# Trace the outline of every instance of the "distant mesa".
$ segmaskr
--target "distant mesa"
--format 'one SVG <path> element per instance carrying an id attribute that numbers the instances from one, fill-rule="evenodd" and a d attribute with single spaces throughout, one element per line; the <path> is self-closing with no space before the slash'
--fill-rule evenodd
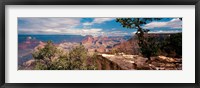
<path id="1" fill-rule="evenodd" d="M 94 41 L 95 40 L 92 35 L 89 35 L 85 36 L 85 37 L 82 41 L 81 43 L 84 44 L 88 43 L 92 44 Z"/>
<path id="2" fill-rule="evenodd" d="M 24 42 L 20 43 L 19 42 L 18 48 L 21 49 L 31 49 L 38 45 L 39 44 L 39 40 L 36 40 L 36 39 L 29 36 L 28 36 Z"/>
<path id="3" fill-rule="evenodd" d="M 87 35 L 81 42 L 81 44 L 85 46 L 88 50 L 90 52 L 98 52 L 102 53 L 111 51 L 112 48 L 116 45 L 121 43 L 122 42 L 128 41 L 123 37 L 125 36 L 109 36 L 111 37 L 105 36 L 100 36 L 96 37 L 98 36 Z"/>

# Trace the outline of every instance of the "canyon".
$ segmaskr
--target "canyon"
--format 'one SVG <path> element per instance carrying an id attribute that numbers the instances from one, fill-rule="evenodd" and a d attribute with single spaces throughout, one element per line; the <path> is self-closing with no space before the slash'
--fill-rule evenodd
<path id="1" fill-rule="evenodd" d="M 106 36 L 95 36 L 87 35 L 85 36 L 78 40 L 80 41 L 70 39 L 74 41 L 70 42 L 64 40 L 58 43 L 54 43 L 57 49 L 65 51 L 66 53 L 68 52 L 77 46 L 82 45 L 86 48 L 89 55 L 94 55 L 92 54 L 97 53 L 98 58 L 96 62 L 97 62 L 98 68 L 97 70 L 149 70 L 181 70 L 182 68 L 182 58 L 174 58 L 161 55 L 151 57 L 151 59 L 147 61 L 147 58 L 143 57 L 139 51 L 138 40 L 133 36 L 134 37 L 128 36 L 114 36 L 110 37 Z M 39 39 L 28 36 L 24 42 L 19 43 L 18 48 L 18 61 L 19 69 L 24 70 L 32 70 L 35 65 L 35 61 L 32 56 L 32 52 L 37 50 L 39 48 L 43 48 L 47 44 L 43 41 L 39 40 Z M 152 34 L 150 35 L 145 35 L 148 36 L 152 36 L 161 38 L 165 38 L 166 36 L 170 36 L 170 34 Z"/>

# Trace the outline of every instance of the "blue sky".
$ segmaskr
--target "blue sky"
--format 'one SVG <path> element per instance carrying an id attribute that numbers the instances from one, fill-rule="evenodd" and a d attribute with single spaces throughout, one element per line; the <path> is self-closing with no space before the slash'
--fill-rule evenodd
<path id="1" fill-rule="evenodd" d="M 101 17 L 95 18 L 80 18 L 60 17 L 19 17 L 18 20 L 18 34 L 34 34 L 47 35 L 52 34 L 57 35 L 55 34 L 66 35 L 84 35 L 103 36 L 101 35 L 108 36 L 118 36 L 131 35 L 135 33 L 136 31 L 136 29 L 127 29 L 122 27 L 121 24 L 115 21 L 116 18 L 99 18 Z M 148 29 L 153 33 L 165 33 L 178 32 L 182 32 L 182 22 L 180 19 L 176 18 L 163 18 L 162 20 L 156 21 L 152 21 L 142 26 L 143 28 Z"/>

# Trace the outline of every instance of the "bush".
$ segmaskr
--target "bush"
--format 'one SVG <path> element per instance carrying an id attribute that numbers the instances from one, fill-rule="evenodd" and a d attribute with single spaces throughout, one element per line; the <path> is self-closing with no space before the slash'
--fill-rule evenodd
<path id="1" fill-rule="evenodd" d="M 79 45 L 81 46 L 78 46 L 73 49 L 69 52 L 70 64 L 70 69 L 86 70 L 95 70 L 97 68 L 96 66 L 95 59 L 97 58 L 92 57 L 91 59 L 89 55 L 88 57 L 87 50 L 83 45 Z M 91 63 L 93 64 L 89 64 L 89 60 L 93 61 Z"/>
<path id="2" fill-rule="evenodd" d="M 151 56 L 163 55 L 169 57 L 182 57 L 182 33 L 177 33 L 175 34 L 170 34 L 170 36 L 158 37 L 151 36 L 145 37 L 143 39 L 144 42 L 142 43 L 138 43 L 140 47 L 141 54 L 146 57 L 150 59 Z"/>
<path id="3" fill-rule="evenodd" d="M 32 53 L 32 55 L 34 58 L 39 60 L 40 59 L 45 60 L 49 60 L 53 58 L 51 57 L 54 57 L 56 52 L 56 48 L 53 44 L 52 41 L 48 41 L 46 45 L 45 44 L 44 48 L 40 49 L 39 50 Z"/>
<path id="4" fill-rule="evenodd" d="M 57 50 L 55 46 L 53 45 L 52 41 L 48 41 L 44 47 L 44 48 L 39 49 L 33 52 L 32 55 L 34 59 L 35 59 L 37 63 L 36 64 L 36 68 L 40 68 L 42 66 L 42 67 L 46 67 L 45 68 L 41 68 L 42 69 L 50 69 L 51 63 L 52 58 L 55 56 Z M 41 60 L 44 62 L 44 66 L 41 65 L 41 63 L 42 65 Z"/>
<path id="5" fill-rule="evenodd" d="M 37 70 L 44 70 L 48 69 L 47 65 L 44 64 L 40 61 L 36 61 L 36 64 L 34 69 Z"/>
<path id="6" fill-rule="evenodd" d="M 160 47 L 163 53 L 164 51 L 167 55 L 165 56 L 172 57 L 182 57 L 182 33 L 178 33 L 176 34 L 171 34 L 170 37 L 166 38 L 162 43 L 161 41 L 161 47 Z"/>
<path id="7" fill-rule="evenodd" d="M 33 56 L 36 61 L 36 64 L 35 69 L 38 70 L 92 70 L 96 69 L 96 66 L 94 62 L 93 65 L 88 65 L 87 60 L 88 62 L 88 58 L 87 51 L 83 45 L 78 46 L 74 48 L 68 53 L 65 54 L 67 55 L 60 55 L 64 52 L 59 51 L 60 52 L 56 52 L 59 50 L 57 50 L 56 45 L 55 47 L 51 41 L 48 41 L 46 45 L 42 49 L 38 49 L 38 50 L 32 53 Z"/>
<path id="8" fill-rule="evenodd" d="M 159 47 L 159 43 L 157 39 L 158 38 L 152 37 L 145 37 L 144 39 L 143 37 L 143 42 L 138 43 L 140 47 L 140 52 L 141 50 L 142 55 L 146 57 L 150 60 L 151 55 L 152 56 L 154 56 L 158 55 Z"/>

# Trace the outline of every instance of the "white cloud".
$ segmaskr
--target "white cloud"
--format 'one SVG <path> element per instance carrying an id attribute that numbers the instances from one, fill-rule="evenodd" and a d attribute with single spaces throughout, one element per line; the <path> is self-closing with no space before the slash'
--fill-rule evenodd
<path id="1" fill-rule="evenodd" d="M 177 33 L 182 32 L 181 30 L 177 30 L 171 31 L 173 30 L 169 31 L 166 31 L 161 30 L 157 31 L 153 31 L 151 32 L 151 31 L 147 33 Z"/>
<path id="2" fill-rule="evenodd" d="M 116 18 L 93 18 L 95 19 L 91 22 L 86 22 L 82 24 L 86 26 L 88 25 L 99 24 L 100 24 L 104 22 L 114 20 Z"/>
<path id="3" fill-rule="evenodd" d="M 94 28 L 92 29 L 56 29 L 58 30 L 52 29 L 42 29 L 44 30 L 33 29 L 29 30 L 31 29 L 28 30 L 24 29 L 23 30 L 19 30 L 19 33 L 28 34 L 63 34 L 78 35 L 100 35 L 102 31 L 102 29 L 95 28 L 97 29 Z"/>
<path id="4" fill-rule="evenodd" d="M 120 31 L 112 31 L 108 32 L 101 32 L 101 35 L 106 36 L 120 36 L 131 35 L 129 33 Z"/>
<path id="5" fill-rule="evenodd" d="M 86 22 L 82 24 L 86 26 L 88 25 L 90 25 L 94 24 L 90 22 Z"/>
<path id="6" fill-rule="evenodd" d="M 25 17 L 21 18 L 19 18 L 19 20 L 24 22 L 25 23 L 21 23 L 17 26 L 19 26 L 19 30 L 24 29 L 52 29 L 57 28 L 55 29 L 62 28 L 72 28 L 78 26 L 80 23 L 80 18 L 67 18 L 57 17 L 47 18 L 43 17 L 41 18 L 29 17 L 25 18 L 27 17 L 23 18 Z"/>
<path id="7" fill-rule="evenodd" d="M 39 18 L 41 17 L 34 18 L 36 17 L 21 17 L 23 18 L 19 18 L 19 22 L 20 21 L 24 23 L 18 23 L 18 29 L 19 33 L 24 34 L 63 34 L 80 35 L 98 35 L 102 34 L 102 29 L 98 28 L 86 28 L 88 27 L 80 28 L 75 28 L 82 23 L 80 22 L 81 18 L 73 18 L 57 17 L 47 18 L 43 17 Z M 83 23 L 83 25 L 87 25 L 98 24 L 103 23 L 103 22 L 112 20 L 115 18 L 94 18 L 94 20 L 92 22 L 88 23 Z"/>
<path id="8" fill-rule="evenodd" d="M 157 27 L 159 28 L 160 27 L 165 27 L 176 28 L 174 29 L 178 28 L 182 28 L 182 22 L 179 18 L 175 18 L 167 22 L 152 22 L 145 25 L 144 24 L 144 28 L 149 29 Z"/>
<path id="9" fill-rule="evenodd" d="M 44 30 L 44 32 L 55 33 L 60 33 L 61 31 L 60 30 L 48 29 L 46 30 Z"/>

